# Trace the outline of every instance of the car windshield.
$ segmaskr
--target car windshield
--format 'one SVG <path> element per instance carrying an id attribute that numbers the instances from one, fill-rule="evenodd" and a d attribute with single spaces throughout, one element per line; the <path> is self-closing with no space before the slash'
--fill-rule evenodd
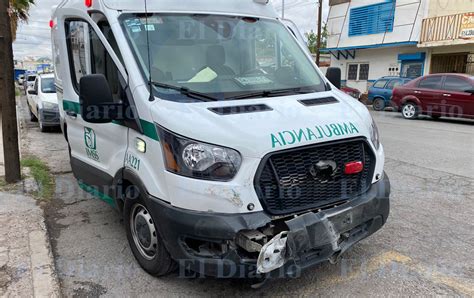
<path id="1" fill-rule="evenodd" d="M 290 32 L 281 23 L 274 20 L 246 17 L 186 14 L 148 14 L 147 18 L 139 14 L 126 14 L 120 20 L 145 79 L 151 78 L 160 97 L 171 100 L 179 100 L 184 96 L 175 96 L 184 89 L 187 95 L 193 92 L 215 99 L 238 99 L 263 97 L 325 91 L 326 86 L 313 65 Z"/>
<path id="2" fill-rule="evenodd" d="M 28 76 L 27 80 L 30 82 L 34 82 L 36 80 L 36 76 Z"/>
<path id="3" fill-rule="evenodd" d="M 41 81 L 41 89 L 42 93 L 56 93 L 54 78 L 43 78 Z"/>

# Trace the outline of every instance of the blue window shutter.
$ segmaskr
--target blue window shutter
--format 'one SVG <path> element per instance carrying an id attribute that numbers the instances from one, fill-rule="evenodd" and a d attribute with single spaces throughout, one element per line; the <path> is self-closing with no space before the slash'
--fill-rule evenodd
<path id="1" fill-rule="evenodd" d="M 353 8 L 350 10 L 349 29 L 349 36 L 356 36 L 374 34 L 388 32 L 392 32 L 393 28 L 395 11 L 395 0 L 388 0 L 385 2 L 376 4 Z"/>

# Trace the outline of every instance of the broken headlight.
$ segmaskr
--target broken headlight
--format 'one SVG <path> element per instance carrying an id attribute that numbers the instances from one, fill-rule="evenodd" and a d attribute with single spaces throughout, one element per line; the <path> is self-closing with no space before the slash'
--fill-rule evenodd
<path id="1" fill-rule="evenodd" d="M 223 181 L 229 181 L 235 176 L 239 169 L 242 161 L 241 156 L 238 152 L 232 149 L 205 143 L 189 139 L 175 134 L 160 127 L 158 129 L 163 151 L 166 169 L 170 172 L 184 176 L 201 179 Z"/>

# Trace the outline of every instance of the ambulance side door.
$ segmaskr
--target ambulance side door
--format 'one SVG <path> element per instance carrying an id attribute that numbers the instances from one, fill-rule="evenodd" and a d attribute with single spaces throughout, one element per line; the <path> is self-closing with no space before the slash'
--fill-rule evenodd
<path id="1" fill-rule="evenodd" d="M 120 102 L 124 100 L 125 92 L 119 78 L 121 75 L 116 63 L 95 30 L 87 21 L 79 19 L 70 19 L 65 22 L 67 48 L 68 50 L 69 73 L 71 77 L 69 81 L 72 86 L 64 87 L 69 90 L 68 95 L 64 94 L 63 105 L 67 130 L 67 134 L 71 155 L 71 166 L 74 174 L 83 188 L 93 187 L 106 197 L 110 197 L 112 192 L 113 177 L 123 166 L 128 143 L 128 127 L 115 122 L 100 124 L 86 123 L 80 114 L 79 93 L 79 85 L 81 77 L 91 74 L 103 74 L 107 79 L 115 101 Z"/>

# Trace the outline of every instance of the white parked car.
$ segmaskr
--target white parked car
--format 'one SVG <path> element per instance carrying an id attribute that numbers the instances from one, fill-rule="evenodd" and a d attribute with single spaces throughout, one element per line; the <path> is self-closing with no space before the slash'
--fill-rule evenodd
<path id="1" fill-rule="evenodd" d="M 59 126 L 60 121 L 59 118 L 58 99 L 57 99 L 54 76 L 53 74 L 45 74 L 37 76 L 37 77 L 32 88 L 28 90 L 27 99 L 30 113 L 31 121 L 39 121 L 40 131 L 45 132 L 49 127 Z"/>
<path id="2" fill-rule="evenodd" d="M 24 81 L 25 77 L 24 75 L 19 75 L 18 79 L 18 83 L 21 87 L 22 86 Z"/>
<path id="3" fill-rule="evenodd" d="M 37 75 L 35 74 L 27 74 L 23 82 L 25 94 L 27 95 L 29 90 L 33 88 L 36 80 Z"/>

